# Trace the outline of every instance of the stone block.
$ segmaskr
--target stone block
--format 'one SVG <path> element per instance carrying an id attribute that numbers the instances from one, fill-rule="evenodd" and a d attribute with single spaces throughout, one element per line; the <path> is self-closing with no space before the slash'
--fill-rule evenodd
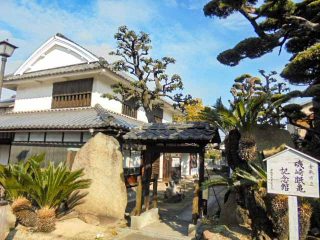
<path id="1" fill-rule="evenodd" d="M 89 194 L 84 198 L 84 202 L 76 207 L 75 210 L 81 214 L 91 214 L 100 217 L 112 217 L 120 219 L 124 218 L 125 210 L 127 203 L 127 193 L 124 179 L 122 161 L 123 163 L 123 157 L 120 151 L 120 144 L 114 137 L 99 133 L 98 133 L 85 144 L 77 153 L 71 170 L 84 169 L 84 174 L 83 178 L 90 179 L 92 180 L 90 187 L 84 191 Z"/>
<path id="2" fill-rule="evenodd" d="M 158 208 L 154 208 L 144 212 L 139 216 L 131 216 L 131 228 L 135 230 L 138 230 L 150 224 L 157 222 L 159 222 L 159 212 Z"/>
<path id="3" fill-rule="evenodd" d="M 9 233 L 11 229 L 15 227 L 16 219 L 15 215 L 12 212 L 10 205 L 3 205 L 1 206 L 0 207 L 0 240 L 2 240 L 6 239 L 6 238 Z"/>
<path id="4" fill-rule="evenodd" d="M 86 223 L 97 226 L 100 224 L 100 221 L 98 217 L 94 215 L 90 214 L 80 214 L 79 217 L 79 219 L 85 222 Z"/>

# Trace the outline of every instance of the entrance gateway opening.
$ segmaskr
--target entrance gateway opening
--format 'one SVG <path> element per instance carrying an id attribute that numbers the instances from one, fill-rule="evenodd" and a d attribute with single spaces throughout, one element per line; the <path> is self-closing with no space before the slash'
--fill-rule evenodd
<path id="1" fill-rule="evenodd" d="M 149 187 L 152 181 L 157 181 L 157 175 L 151 170 L 159 169 L 159 159 L 161 153 L 163 158 L 162 175 L 162 180 L 167 181 L 174 180 L 175 175 L 180 176 L 181 172 L 180 158 L 182 153 L 188 153 L 190 157 L 190 164 L 196 164 L 191 161 L 196 159 L 197 168 L 198 182 L 200 190 L 205 178 L 205 148 L 207 144 L 212 143 L 220 144 L 221 140 L 217 128 L 205 122 L 194 122 L 190 123 L 157 123 L 147 124 L 133 129 L 124 135 L 124 149 L 139 150 L 143 152 L 141 177 L 142 189 L 141 197 L 137 195 L 136 202 L 135 215 L 140 215 L 142 207 L 142 201 L 146 202 L 147 210 L 149 207 Z M 197 194 L 198 216 L 205 215 L 207 211 L 206 208 L 206 202 L 203 198 L 202 191 L 197 190 Z"/>

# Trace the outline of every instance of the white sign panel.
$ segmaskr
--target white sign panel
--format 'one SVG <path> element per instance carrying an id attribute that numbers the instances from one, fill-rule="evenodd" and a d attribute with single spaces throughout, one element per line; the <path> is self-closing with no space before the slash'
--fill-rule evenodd
<path id="1" fill-rule="evenodd" d="M 141 152 L 139 151 L 135 151 L 125 150 L 123 151 L 124 161 L 124 167 L 127 168 L 131 168 L 140 167 L 141 163 Z"/>
<path id="2" fill-rule="evenodd" d="M 267 189 L 268 193 L 280 194 L 296 196 L 309 197 L 319 198 L 319 187 L 318 164 L 317 160 L 290 148 L 266 159 L 267 163 Z"/>
<path id="3" fill-rule="evenodd" d="M 180 158 L 172 158 L 172 167 L 180 167 Z"/>

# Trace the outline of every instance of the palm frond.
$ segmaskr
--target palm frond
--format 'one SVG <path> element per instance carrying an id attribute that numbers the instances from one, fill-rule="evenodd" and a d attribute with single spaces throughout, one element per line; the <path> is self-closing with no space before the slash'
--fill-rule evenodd
<path id="1" fill-rule="evenodd" d="M 203 191 L 205 189 L 207 189 L 214 186 L 228 186 L 230 183 L 228 179 L 223 177 L 221 177 L 214 179 L 210 179 L 204 182 L 203 182 L 202 187 Z"/>

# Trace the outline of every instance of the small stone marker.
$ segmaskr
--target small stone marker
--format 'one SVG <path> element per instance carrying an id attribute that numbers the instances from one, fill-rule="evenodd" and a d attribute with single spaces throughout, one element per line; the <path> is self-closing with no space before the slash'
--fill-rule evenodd
<path id="1" fill-rule="evenodd" d="M 268 193 L 288 195 L 289 223 L 289 232 L 290 240 L 294 240 L 299 239 L 299 220 L 298 211 L 297 196 L 319 198 L 319 175 L 318 164 L 320 161 L 290 147 L 286 146 L 285 150 L 279 153 L 265 159 L 267 163 L 267 189 Z"/>

